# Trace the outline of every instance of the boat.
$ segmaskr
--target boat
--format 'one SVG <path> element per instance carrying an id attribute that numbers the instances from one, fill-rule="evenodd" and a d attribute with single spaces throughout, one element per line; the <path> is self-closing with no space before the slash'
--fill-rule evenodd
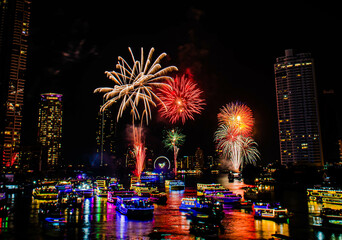
<path id="1" fill-rule="evenodd" d="M 95 194 L 99 197 L 108 197 L 108 191 L 107 187 L 106 180 L 96 180 L 94 184 L 95 190 Z"/>
<path id="2" fill-rule="evenodd" d="M 0 217 L 7 215 L 8 213 L 7 199 L 6 194 L 5 192 L 0 192 Z"/>
<path id="3" fill-rule="evenodd" d="M 278 203 L 258 202 L 253 204 L 252 208 L 254 213 L 254 218 L 257 219 L 267 219 L 277 221 L 285 221 L 289 218 L 289 214 L 287 209 L 282 207 L 279 202 Z"/>
<path id="4" fill-rule="evenodd" d="M 322 220 L 322 226 L 325 227 L 337 227 L 342 229 L 342 209 L 323 208 L 322 209 L 320 212 L 320 216 Z"/>
<path id="5" fill-rule="evenodd" d="M 164 192 L 159 192 L 158 190 L 156 191 L 152 191 L 149 196 L 151 202 L 153 203 L 162 204 L 166 204 L 167 200 L 167 194 Z"/>
<path id="6" fill-rule="evenodd" d="M 91 183 L 87 182 L 80 182 L 75 188 L 74 190 L 78 193 L 82 194 L 84 197 L 85 198 L 91 198 L 93 195 L 93 188 Z"/>
<path id="7" fill-rule="evenodd" d="M 221 202 L 222 204 L 226 205 L 239 204 L 241 200 L 241 195 L 236 194 L 231 191 L 227 190 L 204 190 L 203 195 L 206 197 L 212 198 L 217 200 Z"/>
<path id="8" fill-rule="evenodd" d="M 74 192 L 59 192 L 58 195 L 58 202 L 62 208 L 77 208 L 81 207 L 84 201 L 84 197 L 80 193 Z"/>
<path id="9" fill-rule="evenodd" d="M 42 186 L 40 187 L 34 188 L 32 194 L 35 199 L 44 200 L 57 200 L 58 191 L 55 186 Z"/>
<path id="10" fill-rule="evenodd" d="M 185 183 L 183 181 L 179 180 L 165 180 L 165 188 L 172 191 L 175 190 L 184 190 L 185 188 Z"/>
<path id="11" fill-rule="evenodd" d="M 43 202 L 39 204 L 38 216 L 40 220 L 44 220 L 47 218 L 54 218 L 59 219 L 63 217 L 63 214 L 60 207 L 60 204 L 56 202 Z"/>
<path id="12" fill-rule="evenodd" d="M 148 197 L 139 197 L 136 196 L 132 197 L 117 197 L 116 206 L 116 210 L 122 214 L 126 215 L 129 218 L 149 218 L 153 216 L 154 208 L 153 204 L 150 201 Z"/>
<path id="13" fill-rule="evenodd" d="M 212 237 L 216 239 L 222 227 L 222 225 L 212 222 L 210 218 L 204 215 L 202 216 L 198 216 L 191 221 L 189 230 L 191 234 L 193 234 L 197 236 L 206 237 Z"/>
<path id="14" fill-rule="evenodd" d="M 188 197 L 182 198 L 179 208 L 180 211 L 190 211 L 191 209 L 198 208 L 210 208 L 214 205 L 217 205 L 222 206 L 222 204 L 218 201 L 211 198 L 203 197 L 205 196 L 201 196 L 199 197 Z"/>
<path id="15" fill-rule="evenodd" d="M 114 184 L 112 184 L 109 186 L 108 193 L 107 201 L 111 203 L 116 203 L 117 199 L 117 197 L 131 197 L 135 195 L 135 192 L 133 191 L 128 190 L 124 189 L 122 185 L 118 183 Z"/>
<path id="16" fill-rule="evenodd" d="M 342 204 L 342 189 L 334 187 L 316 186 L 312 188 L 307 188 L 307 197 L 309 201 L 315 201 L 320 203 L 333 204 Z"/>
<path id="17" fill-rule="evenodd" d="M 206 184 L 208 183 L 197 183 L 197 195 L 200 196 L 204 195 L 204 191 L 209 190 L 213 190 L 217 191 L 228 190 L 220 184 L 214 183 Z"/>
<path id="18" fill-rule="evenodd" d="M 55 185 L 57 186 L 55 186 L 58 192 L 71 192 L 73 190 L 72 185 L 70 181 L 60 181 Z"/>
<path id="19" fill-rule="evenodd" d="M 153 192 L 158 191 L 158 189 L 157 187 L 149 186 L 145 183 L 137 182 L 131 184 L 131 190 L 135 192 L 137 196 L 148 196 Z"/>

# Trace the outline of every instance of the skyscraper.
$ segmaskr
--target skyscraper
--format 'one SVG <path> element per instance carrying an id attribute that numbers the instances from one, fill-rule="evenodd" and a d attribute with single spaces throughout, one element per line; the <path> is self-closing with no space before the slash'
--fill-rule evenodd
<path id="1" fill-rule="evenodd" d="M 104 159 L 107 158 L 114 153 L 114 144 L 115 130 L 116 124 L 114 120 L 114 116 L 112 110 L 110 109 L 106 109 L 102 112 L 98 112 L 97 120 L 96 141 L 97 149 L 97 153 L 99 153 L 100 161 L 100 165 L 101 167 L 104 163 Z"/>
<path id="2" fill-rule="evenodd" d="M 274 65 L 277 105 L 280 149 L 281 160 L 282 164 L 306 165 L 311 166 L 323 166 L 323 161 L 319 120 L 316 88 L 313 59 L 310 53 L 304 53 L 294 54 L 292 49 L 285 50 L 285 56 L 277 58 Z"/>
<path id="3" fill-rule="evenodd" d="M 28 45 L 29 26 L 31 1 L 27 0 L 0 0 L 0 87 L 0 115 L 6 117 L 1 117 L 0 121 L 0 125 L 2 152 L 2 164 L 5 166 L 10 166 L 19 161 L 19 148 L 21 136 L 22 114 L 26 68 Z"/>
<path id="4" fill-rule="evenodd" d="M 61 151 L 62 129 L 62 117 L 63 113 L 62 106 L 62 94 L 50 93 L 41 94 L 41 99 L 39 105 L 38 133 L 38 142 L 43 146 L 41 147 L 46 148 L 47 158 L 47 168 L 53 168 L 57 165 L 61 158 Z"/>

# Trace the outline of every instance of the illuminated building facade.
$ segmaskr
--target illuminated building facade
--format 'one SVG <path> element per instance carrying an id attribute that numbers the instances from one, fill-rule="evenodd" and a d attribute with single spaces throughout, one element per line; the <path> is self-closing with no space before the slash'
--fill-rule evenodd
<path id="1" fill-rule="evenodd" d="M 0 81 L 0 115 L 6 117 L 1 117 L 0 122 L 1 140 L 0 144 L 2 148 L 2 164 L 7 167 L 18 163 L 20 155 L 19 151 L 21 135 L 22 115 L 24 95 L 24 88 L 27 60 L 29 28 L 31 0 L 0 0 Z"/>
<path id="2" fill-rule="evenodd" d="M 101 167 L 104 163 L 104 158 L 107 158 L 111 156 L 114 152 L 114 146 L 115 140 L 114 142 L 116 124 L 114 120 L 115 119 L 113 113 L 110 109 L 106 108 L 103 112 L 99 112 L 97 118 L 96 142 L 97 150 L 98 155 L 99 153 L 100 159 L 100 165 Z"/>
<path id="3" fill-rule="evenodd" d="M 50 168 L 56 167 L 61 157 L 61 151 L 62 129 L 62 117 L 63 113 L 62 106 L 62 94 L 50 93 L 41 94 L 41 99 L 39 105 L 38 133 L 38 142 L 46 149 L 47 157 L 47 167 Z"/>
<path id="4" fill-rule="evenodd" d="M 285 56 L 277 58 L 274 65 L 277 105 L 280 149 L 281 160 L 282 164 L 306 165 L 311 166 L 323 166 L 322 148 L 320 132 L 317 97 L 313 60 L 310 53 L 304 53 L 294 54 L 292 50 L 285 50 Z"/>

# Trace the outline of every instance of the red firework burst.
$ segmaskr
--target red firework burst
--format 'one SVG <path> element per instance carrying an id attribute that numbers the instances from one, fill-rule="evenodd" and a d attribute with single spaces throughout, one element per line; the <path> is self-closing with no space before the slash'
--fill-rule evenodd
<path id="1" fill-rule="evenodd" d="M 220 109 L 220 113 L 218 115 L 218 119 L 220 124 L 224 124 L 228 126 L 230 128 L 234 135 L 241 135 L 245 137 L 247 137 L 251 136 L 254 124 L 254 120 L 253 116 L 252 111 L 249 107 L 244 104 L 237 102 L 233 103 L 228 104 Z"/>
<path id="2" fill-rule="evenodd" d="M 187 119 L 194 119 L 194 114 L 200 114 L 205 104 L 204 100 L 201 96 L 203 92 L 199 89 L 197 85 L 192 79 L 192 78 L 188 78 L 184 75 L 181 77 L 176 76 L 175 81 L 168 80 L 167 83 L 171 86 L 163 86 L 160 90 L 158 95 L 162 103 L 159 104 L 159 111 L 161 114 L 161 116 L 169 120 L 172 124 L 177 122 L 181 120 L 183 125 Z M 190 77 L 192 76 L 189 74 Z"/>

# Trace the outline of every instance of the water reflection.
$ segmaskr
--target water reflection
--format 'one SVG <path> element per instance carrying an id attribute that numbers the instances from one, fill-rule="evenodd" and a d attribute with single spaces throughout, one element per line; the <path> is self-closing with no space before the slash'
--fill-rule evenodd
<path id="1" fill-rule="evenodd" d="M 64 216 L 67 222 L 66 227 L 44 228 L 38 217 L 39 204 L 43 202 L 35 199 L 12 194 L 8 196 L 8 202 L 12 210 L 7 216 L 0 216 L 0 239 L 48 239 L 52 237 L 63 239 L 149 239 L 150 233 L 158 233 L 161 239 L 200 239 L 189 233 L 190 220 L 187 219 L 185 213 L 178 211 L 182 197 L 196 196 L 195 184 L 189 183 L 189 187 L 182 191 L 176 191 L 168 192 L 168 198 L 167 205 L 155 205 L 154 215 L 153 219 L 142 221 L 132 220 L 117 212 L 114 204 L 107 202 L 106 198 L 96 197 L 85 199 L 82 209 L 64 210 Z M 224 210 L 225 216 L 222 223 L 225 229 L 224 233 L 220 234 L 219 239 L 270 239 L 275 232 L 298 239 L 342 239 L 341 233 L 322 229 L 314 226 L 315 219 L 322 208 L 322 204 L 311 202 L 306 203 L 305 196 L 291 189 L 280 193 L 279 201 L 285 202 L 295 216 L 287 223 L 279 223 L 269 220 L 255 220 L 252 213 L 246 210 L 230 209 Z M 226 175 L 218 176 L 217 181 L 234 192 L 243 196 L 243 189 L 246 185 L 242 181 L 229 182 Z M 325 207 L 342 208 L 342 206 L 325 204 Z M 202 182 L 194 178 L 193 182 Z M 185 181 L 190 181 L 189 176 Z"/>

